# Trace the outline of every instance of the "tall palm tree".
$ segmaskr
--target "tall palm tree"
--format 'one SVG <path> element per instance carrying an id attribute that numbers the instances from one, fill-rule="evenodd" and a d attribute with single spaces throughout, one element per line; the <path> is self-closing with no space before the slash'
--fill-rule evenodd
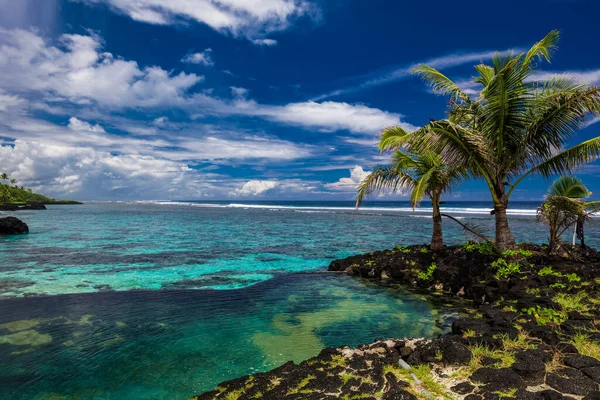
<path id="1" fill-rule="evenodd" d="M 492 197 L 496 222 L 496 244 L 500 251 L 513 247 L 515 240 L 508 223 L 507 212 L 510 197 L 521 182 L 532 174 L 540 174 L 547 178 L 555 174 L 561 175 L 569 173 L 587 163 L 600 157 L 600 136 L 583 142 L 568 149 L 564 147 L 590 117 L 600 111 L 600 88 L 582 83 L 568 77 L 555 77 L 548 79 L 534 73 L 537 62 L 550 59 L 557 46 L 559 31 L 553 31 L 525 53 L 493 56 L 492 65 L 475 65 L 477 75 L 473 80 L 480 90 L 478 96 L 471 97 L 454 82 L 432 67 L 421 65 L 413 70 L 430 84 L 435 92 L 450 96 L 448 118 L 432 122 L 408 135 L 401 127 L 392 127 L 385 131 L 380 144 L 381 149 L 394 149 L 408 144 L 411 151 L 433 150 L 440 153 L 444 162 L 450 165 L 467 165 L 473 175 L 484 180 L 488 187 Z"/>
<path id="2" fill-rule="evenodd" d="M 431 199 L 433 211 L 433 230 L 431 242 L 431 250 L 440 250 L 444 245 L 440 204 L 441 196 L 452 188 L 454 184 L 467 178 L 467 172 L 463 169 L 453 169 L 444 164 L 440 156 L 434 152 L 428 151 L 417 153 L 412 153 L 396 150 L 392 156 L 392 164 L 385 166 L 378 166 L 359 184 L 356 208 L 360 206 L 365 196 L 373 192 L 386 189 L 395 192 L 405 190 L 410 190 L 410 202 L 415 208 L 426 195 Z"/>
<path id="3" fill-rule="evenodd" d="M 549 189 L 547 198 L 537 210 L 537 217 L 538 221 L 543 221 L 548 225 L 550 233 L 549 243 L 550 251 L 555 253 L 561 249 L 560 239 L 566 230 L 578 223 L 582 223 L 589 219 L 591 214 L 597 212 L 600 208 L 600 201 L 583 201 L 592 194 L 579 178 L 572 176 L 563 176 L 555 180 L 552 184 Z"/>
<path id="4" fill-rule="evenodd" d="M 3 173 L 1 174 L 0 175 L 0 180 L 5 181 L 9 180 L 10 179 L 8 175 L 6 174 L 8 173 Z"/>

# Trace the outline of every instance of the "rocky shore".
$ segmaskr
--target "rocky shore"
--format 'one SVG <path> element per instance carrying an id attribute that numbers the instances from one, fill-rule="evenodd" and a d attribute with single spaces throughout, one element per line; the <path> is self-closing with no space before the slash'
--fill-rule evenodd
<path id="1" fill-rule="evenodd" d="M 379 281 L 383 286 L 393 282 L 424 288 L 449 296 L 461 296 L 468 308 L 469 316 L 453 321 L 452 332 L 432 340 L 418 339 L 380 339 L 370 344 L 352 348 L 325 349 L 318 356 L 296 365 L 290 362 L 269 372 L 257 374 L 222 383 L 213 391 L 193 398 L 198 400 L 217 399 L 237 400 L 248 399 L 505 399 L 600 399 L 600 254 L 591 249 L 567 249 L 570 255 L 549 255 L 546 247 L 524 244 L 519 249 L 498 254 L 490 243 L 469 243 L 448 248 L 432 253 L 427 246 L 400 247 L 334 261 L 328 269 Z"/>

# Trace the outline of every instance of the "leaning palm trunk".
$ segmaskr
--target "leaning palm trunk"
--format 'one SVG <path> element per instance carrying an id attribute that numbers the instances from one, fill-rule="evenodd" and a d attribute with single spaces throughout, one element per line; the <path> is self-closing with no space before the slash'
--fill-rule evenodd
<path id="1" fill-rule="evenodd" d="M 431 243 L 431 250 L 437 251 L 442 249 L 444 245 L 443 233 L 442 224 L 442 219 L 440 209 L 440 195 L 433 195 L 431 201 L 432 199 L 433 211 L 433 229 Z"/>

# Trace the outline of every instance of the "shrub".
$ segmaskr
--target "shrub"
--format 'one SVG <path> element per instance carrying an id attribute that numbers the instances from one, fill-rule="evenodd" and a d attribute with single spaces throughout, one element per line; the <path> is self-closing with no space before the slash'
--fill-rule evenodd
<path id="1" fill-rule="evenodd" d="M 537 324 L 544 326 L 550 324 L 554 324 L 559 325 L 565 321 L 566 321 L 567 317 L 563 314 L 553 309 L 549 308 L 542 307 L 538 305 L 538 306 L 527 308 L 529 309 L 522 309 L 522 311 L 529 315 L 534 316 Z"/>
<path id="2" fill-rule="evenodd" d="M 510 257 L 521 256 L 526 258 L 532 256 L 533 254 L 531 251 L 522 249 L 518 248 L 520 249 L 514 250 L 506 250 L 501 254 L 504 256 Z"/>
<path id="3" fill-rule="evenodd" d="M 433 263 L 428 267 L 426 272 L 419 272 L 417 276 L 418 279 L 421 280 L 425 281 L 429 281 L 433 279 L 433 275 L 437 267 L 436 263 Z"/>
<path id="4" fill-rule="evenodd" d="M 462 247 L 468 252 L 477 252 L 483 255 L 492 255 L 497 253 L 495 244 L 489 241 L 479 242 L 471 242 L 463 243 Z"/>
<path id="5" fill-rule="evenodd" d="M 520 268 L 520 264 L 516 262 L 512 262 L 508 263 L 505 259 L 500 258 L 492 263 L 491 266 L 497 269 L 496 277 L 497 279 L 502 278 L 509 278 L 511 275 L 516 274 L 521 272 Z"/>

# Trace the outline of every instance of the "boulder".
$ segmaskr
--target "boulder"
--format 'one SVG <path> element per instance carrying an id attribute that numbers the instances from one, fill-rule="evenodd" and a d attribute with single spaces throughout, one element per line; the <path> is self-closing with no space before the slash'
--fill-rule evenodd
<path id="1" fill-rule="evenodd" d="M 564 364 L 568 366 L 572 367 L 576 369 L 580 369 L 594 367 L 600 367 L 600 361 L 597 360 L 591 357 L 586 356 L 577 354 L 570 354 L 564 358 Z"/>
<path id="2" fill-rule="evenodd" d="M 523 379 L 516 372 L 509 368 L 504 368 L 498 369 L 485 367 L 477 370 L 471 375 L 470 379 L 475 382 L 486 384 L 485 389 L 491 392 L 507 390 L 505 389 L 521 388 L 525 386 Z"/>
<path id="3" fill-rule="evenodd" d="M 590 393 L 598 390 L 598 385 L 581 372 L 578 370 L 571 368 L 565 368 L 553 373 L 549 373 L 546 378 L 546 384 L 552 388 L 562 393 L 584 396 Z"/>
<path id="4" fill-rule="evenodd" d="M 545 364 L 542 359 L 538 357 L 536 353 L 524 351 L 526 352 L 516 353 L 516 362 L 512 365 L 512 369 L 529 385 L 534 385 L 543 384 L 546 373 L 546 369 Z"/>
<path id="5" fill-rule="evenodd" d="M 0 235 L 6 235 L 25 234 L 29 232 L 28 226 L 23 222 L 17 218 L 13 217 L 7 217 L 3 218 L 0 218 Z"/>

